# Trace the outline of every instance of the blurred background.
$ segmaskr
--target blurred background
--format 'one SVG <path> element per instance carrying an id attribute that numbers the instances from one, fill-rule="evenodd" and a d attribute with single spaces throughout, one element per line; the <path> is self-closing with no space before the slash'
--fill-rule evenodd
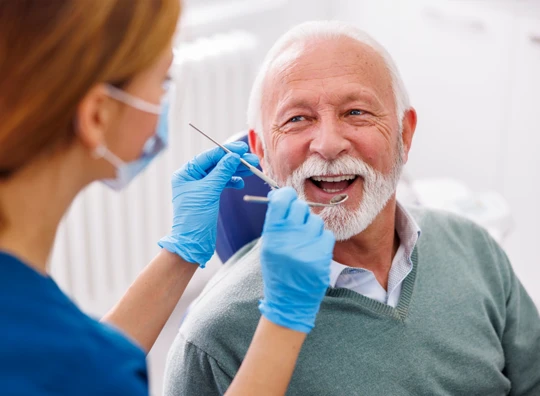
<path id="1" fill-rule="evenodd" d="M 92 185 L 73 205 L 60 230 L 51 262 L 52 271 L 61 287 L 90 314 L 100 317 L 117 301 L 144 266 L 158 251 L 156 241 L 169 230 L 171 213 L 169 175 L 195 154 L 212 146 L 205 139 L 186 126 L 189 121 L 222 141 L 245 129 L 245 112 L 251 83 L 264 54 L 275 40 L 290 27 L 303 21 L 317 19 L 337 19 L 351 22 L 365 30 L 384 45 L 395 59 L 408 89 L 419 120 L 409 162 L 398 194 L 403 201 L 454 211 L 470 218 L 487 228 L 507 252 L 516 272 L 536 303 L 540 307 L 540 259 L 535 247 L 540 241 L 540 207 L 537 203 L 540 195 L 540 115 L 540 1 L 532 0 L 184 0 L 184 12 L 175 46 L 175 61 L 172 70 L 177 86 L 171 117 L 171 140 L 169 150 L 152 164 L 142 176 L 121 194 L 110 192 L 99 184 Z M 216 256 L 205 270 L 199 270 L 149 356 L 152 395 L 161 395 L 163 370 L 168 348 L 177 331 L 186 308 L 221 264 Z"/>

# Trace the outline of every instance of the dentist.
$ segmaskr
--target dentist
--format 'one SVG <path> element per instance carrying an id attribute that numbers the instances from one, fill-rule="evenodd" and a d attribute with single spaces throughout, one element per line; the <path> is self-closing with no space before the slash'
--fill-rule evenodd
<path id="1" fill-rule="evenodd" d="M 257 161 L 244 144 L 229 144 L 234 154 L 226 154 L 219 148 L 201 153 L 172 176 L 173 224 L 171 232 L 159 241 L 162 250 L 146 267 L 117 305 L 99 323 L 87 316 L 65 296 L 48 273 L 47 263 L 60 221 L 79 192 L 98 179 L 115 189 L 123 189 L 167 145 L 170 84 L 167 73 L 172 60 L 171 43 L 180 11 L 180 0 L 0 0 L 0 393 L 8 395 L 147 395 L 148 388 L 145 358 L 197 268 L 205 265 L 214 252 L 220 195 L 224 188 L 243 188 L 242 176 L 250 174 L 240 163 L 240 156 L 255 165 Z M 284 395 L 301 347 L 313 324 L 328 283 L 334 238 L 289 187 L 272 192 L 262 238 L 261 263 L 264 282 L 264 298 L 259 305 L 262 315 L 247 355 L 235 380 L 227 391 L 227 395 Z"/>

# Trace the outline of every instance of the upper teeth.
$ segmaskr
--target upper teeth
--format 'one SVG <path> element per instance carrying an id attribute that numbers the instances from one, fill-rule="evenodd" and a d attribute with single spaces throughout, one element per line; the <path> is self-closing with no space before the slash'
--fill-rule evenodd
<path id="1" fill-rule="evenodd" d="M 311 178 L 316 181 L 331 182 L 338 182 L 348 180 L 352 180 L 356 178 L 356 175 L 345 175 L 341 176 L 331 177 L 315 176 Z"/>

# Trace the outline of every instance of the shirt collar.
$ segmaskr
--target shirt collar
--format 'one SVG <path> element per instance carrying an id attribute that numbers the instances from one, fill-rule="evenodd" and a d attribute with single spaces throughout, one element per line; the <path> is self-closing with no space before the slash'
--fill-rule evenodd
<path id="1" fill-rule="evenodd" d="M 411 256 L 415 246 L 421 234 L 421 230 L 417 223 L 407 209 L 397 201 L 395 220 L 395 227 L 400 239 L 400 246 L 405 250 L 405 254 L 409 257 Z M 347 266 L 332 260 L 330 270 L 330 287 L 335 287 L 337 281 L 343 270 L 351 268 Z M 363 269 L 367 272 L 371 272 L 371 271 Z"/>
<path id="2" fill-rule="evenodd" d="M 401 205 L 398 200 L 396 207 L 395 227 L 400 239 L 400 246 L 403 246 L 407 257 L 411 256 L 415 246 L 421 234 L 421 230 L 416 221 L 403 205 Z"/>
<path id="3" fill-rule="evenodd" d="M 334 288 L 336 284 L 338 278 L 341 274 L 344 269 L 349 268 L 348 266 L 344 265 L 333 260 L 331 261 L 330 272 L 330 287 Z"/>

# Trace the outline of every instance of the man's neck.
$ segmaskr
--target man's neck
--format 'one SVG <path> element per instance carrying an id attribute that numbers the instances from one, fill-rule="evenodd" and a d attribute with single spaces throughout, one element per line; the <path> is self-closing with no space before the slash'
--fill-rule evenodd
<path id="1" fill-rule="evenodd" d="M 360 267 L 372 271 L 380 284 L 387 290 L 388 278 L 393 259 L 399 246 L 399 238 L 395 229 L 396 203 L 395 197 L 392 197 L 370 226 L 362 232 L 345 241 L 337 242 L 334 249 L 334 260 L 342 264 L 352 267 Z"/>

